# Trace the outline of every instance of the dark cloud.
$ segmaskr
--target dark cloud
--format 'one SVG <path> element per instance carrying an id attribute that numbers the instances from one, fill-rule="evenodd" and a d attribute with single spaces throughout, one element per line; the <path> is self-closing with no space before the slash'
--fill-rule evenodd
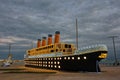
<path id="1" fill-rule="evenodd" d="M 104 43 L 108 45 L 112 50 L 112 45 L 113 44 L 109 45 L 113 41 L 111 39 L 106 37 L 113 35 L 118 35 L 119 37 L 120 31 L 120 27 L 119 29 L 120 23 L 120 1 L 116 0 L 0 0 L 0 47 L 4 46 L 7 43 L 14 43 L 13 47 L 14 46 L 16 46 L 13 51 L 13 53 L 22 53 L 21 56 L 25 53 L 24 50 L 30 48 L 33 42 L 34 47 L 37 45 L 35 45 L 37 38 L 41 38 L 43 36 L 47 36 L 49 33 L 54 35 L 54 31 L 59 30 L 61 33 L 61 41 L 64 42 L 71 43 L 75 43 L 75 22 L 76 18 L 78 19 L 79 33 L 79 39 L 80 47 L 86 45 L 98 43 Z M 118 48 L 120 45 L 119 38 L 117 38 L 116 45 Z M 1 47 L 0 53 L 4 53 L 4 51 L 8 48 L 3 47 L 2 49 Z M 24 46 L 26 47 L 24 49 L 23 45 Z M 22 47 L 22 49 L 19 48 Z"/>

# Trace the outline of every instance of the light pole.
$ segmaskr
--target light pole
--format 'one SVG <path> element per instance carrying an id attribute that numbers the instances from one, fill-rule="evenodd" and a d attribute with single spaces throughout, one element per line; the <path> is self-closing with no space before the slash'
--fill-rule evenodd
<path id="1" fill-rule="evenodd" d="M 114 55 L 115 59 L 115 65 L 117 65 L 118 61 L 117 60 L 116 51 L 115 42 L 115 38 L 119 37 L 117 36 L 109 36 L 109 38 L 112 38 L 113 42 Z"/>
<path id="2" fill-rule="evenodd" d="M 9 43 L 9 56 L 11 53 L 11 43 Z"/>
<path id="3" fill-rule="evenodd" d="M 78 50 L 78 23 L 76 18 L 76 46 Z"/>

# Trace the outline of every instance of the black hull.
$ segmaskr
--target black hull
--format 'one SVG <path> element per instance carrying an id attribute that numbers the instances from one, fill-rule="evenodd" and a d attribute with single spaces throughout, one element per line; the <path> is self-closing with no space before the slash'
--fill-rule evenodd
<path id="1" fill-rule="evenodd" d="M 99 51 L 97 52 L 90 53 L 86 54 L 74 55 L 65 56 L 57 57 L 53 57 L 39 58 L 35 58 L 25 59 L 25 66 L 28 67 L 40 68 L 49 69 L 57 70 L 72 71 L 82 71 L 95 72 L 99 72 L 101 71 L 99 67 L 99 62 L 102 58 L 97 57 L 102 54 L 100 53 L 108 53 L 105 51 Z"/>

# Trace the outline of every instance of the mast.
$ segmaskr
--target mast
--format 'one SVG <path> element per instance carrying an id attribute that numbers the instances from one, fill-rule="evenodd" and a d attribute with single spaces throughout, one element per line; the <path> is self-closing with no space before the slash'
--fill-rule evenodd
<path id="1" fill-rule="evenodd" d="M 78 28 L 77 17 L 76 19 L 76 46 L 78 50 Z"/>
<path id="2" fill-rule="evenodd" d="M 11 53 L 11 43 L 9 43 L 9 56 Z"/>

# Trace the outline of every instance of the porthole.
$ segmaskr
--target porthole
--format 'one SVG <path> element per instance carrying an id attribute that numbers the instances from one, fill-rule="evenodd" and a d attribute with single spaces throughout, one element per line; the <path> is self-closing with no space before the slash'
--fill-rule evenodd
<path id="1" fill-rule="evenodd" d="M 80 57 L 78 57 L 78 60 L 80 60 Z"/>
<path id="2" fill-rule="evenodd" d="M 60 62 L 57 62 L 57 64 L 60 64 Z"/>
<path id="3" fill-rule="evenodd" d="M 62 59 L 60 56 L 60 61 Z"/>
<path id="4" fill-rule="evenodd" d="M 66 60 L 66 57 L 63 58 Z"/>
<path id="5" fill-rule="evenodd" d="M 84 59 L 87 59 L 86 55 L 85 57 L 84 55 Z"/>
<path id="6" fill-rule="evenodd" d="M 56 64 L 54 67 L 57 68 Z"/>
<path id="7" fill-rule="evenodd" d="M 58 66 L 59 69 L 62 67 Z"/>
<path id="8" fill-rule="evenodd" d="M 74 60 L 74 57 L 71 58 Z"/>
<path id="9" fill-rule="evenodd" d="M 70 60 L 70 57 L 68 57 L 68 60 Z"/>

